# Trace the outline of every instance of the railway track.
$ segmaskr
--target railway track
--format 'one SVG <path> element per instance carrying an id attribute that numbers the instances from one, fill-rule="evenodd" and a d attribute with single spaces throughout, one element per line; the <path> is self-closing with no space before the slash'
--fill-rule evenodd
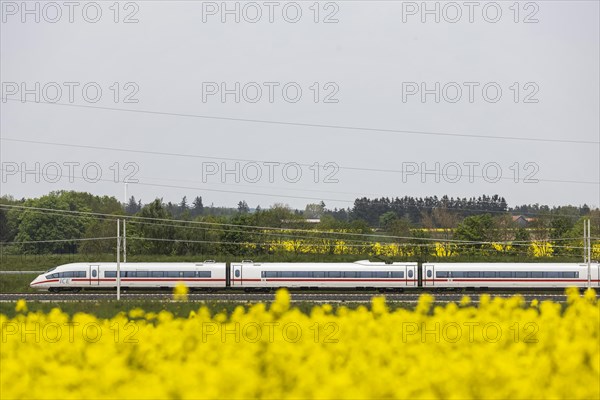
<path id="1" fill-rule="evenodd" d="M 398 302 L 413 303 L 417 302 L 422 292 L 399 293 L 358 293 L 354 292 L 320 293 L 305 293 L 291 292 L 292 302 L 310 302 L 314 303 L 337 302 L 369 302 L 373 296 L 385 296 L 388 302 Z M 116 293 L 84 292 L 80 293 L 12 293 L 0 294 L 0 302 L 13 302 L 19 299 L 24 299 L 28 301 L 42 301 L 46 302 L 116 300 Z M 274 293 L 192 293 L 188 294 L 189 301 L 253 302 L 264 301 L 268 302 L 274 300 Z M 152 293 L 127 292 L 120 295 L 123 301 L 135 300 L 171 301 L 173 296 L 170 292 Z M 473 302 L 478 302 L 482 293 L 430 293 L 435 297 L 435 301 L 443 303 L 458 302 L 467 294 Z M 552 293 L 546 292 L 544 293 L 521 293 L 520 295 L 528 302 L 535 299 L 562 302 L 567 301 L 564 293 L 560 292 Z M 500 292 L 489 294 L 494 297 L 510 297 L 516 295 L 516 292 Z"/>

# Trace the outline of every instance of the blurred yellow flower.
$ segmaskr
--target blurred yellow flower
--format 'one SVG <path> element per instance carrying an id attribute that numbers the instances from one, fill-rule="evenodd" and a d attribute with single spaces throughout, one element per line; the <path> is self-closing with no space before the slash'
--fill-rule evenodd
<path id="1" fill-rule="evenodd" d="M 188 294 L 189 290 L 187 286 L 182 282 L 178 282 L 174 289 L 173 295 L 173 299 L 176 301 L 188 301 Z"/>
<path id="2" fill-rule="evenodd" d="M 15 311 L 18 312 L 22 312 L 24 313 L 28 311 L 27 305 L 25 300 L 23 299 L 19 299 L 16 304 Z"/>
<path id="3" fill-rule="evenodd" d="M 26 306 L 24 300 L 17 303 L 20 310 L 13 318 L 0 314 L 2 341 L 0 348 L 0 391 L 3 399 L 75 399 L 79 398 L 114 399 L 310 398 L 329 399 L 383 398 L 414 399 L 538 399 L 543 398 L 598 399 L 600 375 L 600 308 L 594 290 L 588 290 L 582 297 L 577 289 L 568 289 L 568 304 L 534 300 L 528 308 L 519 296 L 505 298 L 482 295 L 478 304 L 472 304 L 466 295 L 461 301 L 462 307 L 454 303 L 432 307 L 435 299 L 427 293 L 421 296 L 415 309 L 393 308 L 382 295 L 372 298 L 371 308 L 338 306 L 334 313 L 331 305 L 316 306 L 306 314 L 293 307 L 287 290 L 279 290 L 270 308 L 261 303 L 245 307 L 240 306 L 230 313 L 213 311 L 203 304 L 186 318 L 175 317 L 171 312 L 145 313 L 140 308 L 106 319 L 83 313 L 70 316 L 56 308 L 48 312 L 21 313 Z"/>

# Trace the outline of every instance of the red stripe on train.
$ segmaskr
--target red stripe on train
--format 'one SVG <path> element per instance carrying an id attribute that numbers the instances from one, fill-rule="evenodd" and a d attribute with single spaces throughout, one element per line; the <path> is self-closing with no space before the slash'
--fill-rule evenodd
<path id="1" fill-rule="evenodd" d="M 32 283 L 31 285 L 43 284 L 44 283 L 58 282 L 60 280 L 58 279 L 50 279 L 52 280 L 47 280 L 39 282 Z"/>
<path id="2" fill-rule="evenodd" d="M 456 282 L 587 282 L 587 279 L 509 279 L 511 278 L 503 279 L 492 279 L 494 278 L 486 279 L 478 279 L 474 278 L 472 279 L 456 278 L 452 278 L 452 280 L 448 279 L 423 279 L 423 282 L 443 282 L 447 283 Z M 600 282 L 600 280 L 596 280 L 592 279 L 591 282 Z"/>
<path id="3" fill-rule="evenodd" d="M 293 281 L 326 282 L 343 282 L 347 281 L 352 282 L 417 282 L 417 280 L 395 279 L 366 279 L 344 278 L 328 278 L 324 279 L 306 278 L 266 278 L 266 281 Z"/>

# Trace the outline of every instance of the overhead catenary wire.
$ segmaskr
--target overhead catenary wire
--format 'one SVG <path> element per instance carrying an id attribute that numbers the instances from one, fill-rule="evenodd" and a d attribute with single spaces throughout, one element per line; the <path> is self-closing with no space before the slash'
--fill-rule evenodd
<path id="1" fill-rule="evenodd" d="M 541 241 L 551 241 L 555 242 L 566 241 L 581 240 L 581 238 L 567 238 L 545 239 L 537 239 L 518 241 L 520 240 L 513 240 L 480 242 L 440 238 L 421 238 L 413 236 L 399 236 L 381 235 L 385 238 L 391 237 L 395 239 L 410 240 L 423 240 L 437 242 L 461 243 L 472 244 L 515 244 L 524 243 L 529 244 Z M 228 233 L 232 232 L 237 233 L 251 233 L 251 234 L 281 237 L 289 237 L 297 239 L 335 240 L 338 239 L 318 236 L 307 236 L 291 235 L 287 233 L 276 233 L 242 230 L 234 230 L 227 228 L 218 232 Z M 171 224 L 166 224 L 163 222 L 147 222 L 131 221 L 132 224 L 147 225 L 154 225 L 167 226 L 186 229 L 216 231 L 216 228 L 191 226 Z M 345 241 L 356 242 L 365 242 L 355 239 L 344 239 Z M 335 234 L 335 231 L 329 231 L 328 234 Z M 309 231 L 312 233 L 320 233 L 313 231 Z M 420 231 L 422 229 L 415 229 Z"/>
<path id="2" fill-rule="evenodd" d="M 125 112 L 187 118 L 193 118 L 211 120 L 215 120 L 279 126 L 288 126 L 325 129 L 388 134 L 396 134 L 427 136 L 435 136 L 459 138 L 469 138 L 514 141 L 527 141 L 545 143 L 578 144 L 600 144 L 598 141 L 565 139 L 556 139 L 512 136 L 501 136 L 440 132 L 366 127 L 361 127 L 342 125 L 312 123 L 244 118 L 197 114 L 159 111 L 151 110 L 131 109 L 103 106 L 88 104 L 79 104 L 56 102 L 50 102 L 32 101 L 25 99 L 10 99 L 2 96 L 2 102 L 10 101 L 33 104 L 39 104 L 52 106 L 102 110 L 107 111 Z"/>
<path id="3" fill-rule="evenodd" d="M 182 186 L 158 184 L 146 183 L 139 182 L 135 183 L 131 182 L 122 182 L 129 184 L 135 184 L 145 186 L 153 186 L 169 188 L 228 193 L 262 196 L 270 196 L 280 198 L 286 198 L 303 199 L 321 201 L 335 201 L 356 204 L 360 204 L 362 199 L 349 200 L 341 199 L 333 199 L 318 197 L 295 196 L 287 195 L 264 193 L 237 191 L 203 188 Z M 448 201 L 443 200 L 441 204 L 428 206 L 427 205 L 409 204 L 407 208 L 413 207 L 419 209 L 443 209 L 449 212 L 471 212 L 497 214 L 506 214 L 512 211 L 507 210 L 488 210 L 468 208 L 453 208 L 451 205 L 452 202 L 449 198 Z M 549 218 L 570 217 L 574 215 L 562 214 L 554 214 L 550 212 L 523 212 L 519 211 L 520 215 L 529 216 L 544 216 Z M 113 180 L 105 179 L 99 179 L 99 181 L 103 181 L 115 183 Z M 489 204 L 497 204 L 493 202 L 482 201 L 482 203 Z M 466 198 L 462 199 L 458 198 L 453 201 L 470 200 Z M 592 219 L 600 219 L 600 217 L 589 217 Z M 84 178 L 77 177 L 79 180 Z M 372 201 L 368 199 L 366 201 Z"/>
<path id="4" fill-rule="evenodd" d="M 28 209 L 32 208 L 34 211 L 45 212 L 50 212 L 57 211 L 77 214 L 77 213 L 95 216 L 110 217 L 114 219 L 121 218 L 131 218 L 135 224 L 137 219 L 158 221 L 161 222 L 176 222 L 196 224 L 211 224 L 209 225 L 240 227 L 253 229 L 276 230 L 281 232 L 294 231 L 315 234 L 354 236 L 374 238 L 397 239 L 412 241 L 421 241 L 437 243 L 480 245 L 500 245 L 529 246 L 533 243 L 538 243 L 543 240 L 517 241 L 470 241 L 454 239 L 438 238 L 422 238 L 411 236 L 401 236 L 374 234 L 370 234 L 347 232 L 325 231 L 313 230 L 307 229 L 255 226 L 232 224 L 195 221 L 188 221 L 172 220 L 160 218 L 155 218 L 131 216 L 85 212 L 81 212 L 70 210 L 58 210 L 29 207 L 23 207 Z M 579 248 L 575 246 L 567 246 L 553 245 L 554 248 Z M 325 238 L 318 238 L 318 239 L 341 240 L 338 238 Z M 245 233 L 250 233 L 261 234 L 261 232 L 242 231 Z M 187 239 L 174 239 L 173 240 L 184 241 Z M 298 239 L 307 238 L 300 236 Z M 214 242 L 218 244 L 224 242 Z M 69 241 L 68 238 L 63 241 Z M 9 244 L 12 242 L 3 242 Z M 549 241 L 544 239 L 543 241 Z"/>
<path id="5" fill-rule="evenodd" d="M 238 227 L 250 229 L 285 231 L 301 232 L 305 233 L 350 236 L 375 237 L 379 238 L 400 239 L 404 239 L 413 240 L 417 238 L 413 237 L 388 235 L 369 233 L 343 232 L 312 229 L 290 228 L 235 224 L 218 222 L 196 221 L 177 220 L 164 218 L 120 215 L 93 212 L 89 212 L 70 210 L 60 210 L 37 207 L 9 205 L 0 205 L 0 208 L 5 207 L 23 209 L 39 212 L 51 212 L 68 215 L 77 215 L 107 218 L 115 219 L 120 218 L 128 219 L 133 221 L 138 220 L 145 220 L 165 222 L 173 222 L 185 224 L 215 226 Z M 455 239 L 444 239 L 445 241 L 454 242 L 462 242 Z M 429 240 L 434 241 L 439 239 L 427 238 L 419 238 L 419 240 Z"/>
<path id="6" fill-rule="evenodd" d="M 226 157 L 221 157 L 192 154 L 145 150 L 121 148 L 104 146 L 83 145 L 77 144 L 21 139 L 3 137 L 0 140 L 10 142 L 36 144 L 85 149 L 102 150 L 140 154 L 154 155 L 200 159 L 211 159 L 224 161 L 228 161 L 260 163 L 268 163 L 287 164 L 283 161 L 267 160 L 246 159 Z M 408 171 L 392 169 L 369 168 L 349 166 L 336 166 L 342 170 L 404 174 Z M 583 184 L 600 185 L 600 181 L 586 181 L 558 179 L 549 179 L 535 178 L 536 181 L 550 183 L 564 183 Z M 485 177 L 481 175 L 448 174 L 451 178 L 462 177 L 484 179 Z M 295 163 L 299 166 L 312 168 L 316 164 Z M 510 177 L 500 176 L 499 180 L 514 180 L 514 177 Z M 319 164 L 319 168 L 325 169 L 325 163 Z M 340 192 L 331 192 L 335 194 Z"/>
<path id="7" fill-rule="evenodd" d="M 235 242 L 231 241 L 218 241 L 172 238 L 156 238 L 150 237 L 128 236 L 129 240 L 145 240 L 150 241 L 173 242 L 191 243 L 202 244 L 239 245 L 247 246 L 248 245 L 262 246 L 266 247 L 271 246 L 277 247 L 290 246 L 286 243 L 276 242 L 266 242 L 244 241 Z M 50 240 L 28 241 L 0 242 L 1 245 L 38 244 L 60 242 L 75 242 L 82 241 L 115 239 L 118 237 L 112 237 L 89 238 L 81 239 L 70 239 Z M 433 243 L 382 243 L 388 245 L 393 245 L 399 247 L 431 247 Z M 345 247 L 371 247 L 377 244 L 382 244 L 377 242 L 371 242 L 369 243 L 350 243 L 336 244 L 336 246 Z M 332 244 L 316 243 L 301 243 L 300 246 L 311 247 L 319 247 L 330 248 Z M 551 248 L 585 249 L 583 246 L 553 246 Z M 502 244 L 497 242 L 470 242 L 460 244 Z M 443 241 L 439 241 L 439 243 L 449 244 Z M 517 245 L 527 245 L 524 243 Z M 510 242 L 505 244 L 512 245 Z"/>
<path id="8" fill-rule="evenodd" d="M 82 238 L 61 239 L 39 240 L 25 240 L 21 241 L 1 242 L 0 240 L 0 245 L 6 245 L 27 244 L 38 244 L 49 243 L 72 242 L 77 242 L 92 241 L 101 240 L 116 239 L 116 236 L 111 236 L 109 237 Z"/>

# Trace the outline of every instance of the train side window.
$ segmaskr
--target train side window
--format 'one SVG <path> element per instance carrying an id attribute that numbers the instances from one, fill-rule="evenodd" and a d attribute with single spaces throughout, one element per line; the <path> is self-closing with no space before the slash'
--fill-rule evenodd
<path id="1" fill-rule="evenodd" d="M 167 271 L 165 274 L 166 277 L 169 277 L 174 278 L 179 277 L 179 272 L 177 271 Z"/>
<path id="2" fill-rule="evenodd" d="M 312 273 L 308 271 L 297 271 L 293 273 L 293 276 L 299 278 L 308 278 L 312 277 Z"/>
<path id="3" fill-rule="evenodd" d="M 492 278 L 496 277 L 496 272 L 494 271 L 483 271 L 483 277 L 486 278 Z"/>
<path id="4" fill-rule="evenodd" d="M 357 273 L 354 271 L 347 271 L 343 272 L 343 277 L 346 278 L 355 278 L 357 277 Z"/>
<path id="5" fill-rule="evenodd" d="M 137 277 L 147 277 L 149 276 L 149 272 L 147 271 L 137 271 Z"/>
<path id="6" fill-rule="evenodd" d="M 543 272 L 539 271 L 532 271 L 531 274 L 531 278 L 543 278 L 544 275 Z"/>
<path id="7" fill-rule="evenodd" d="M 427 270 L 427 274 L 426 272 L 427 278 L 432 278 L 432 274 L 433 275 L 431 270 Z"/>
<path id="8" fill-rule="evenodd" d="M 449 273 L 452 278 L 461 278 L 466 277 L 466 273 L 462 271 L 453 271 Z"/>
<path id="9" fill-rule="evenodd" d="M 447 278 L 449 277 L 449 273 L 446 271 L 436 271 L 436 278 Z"/>
<path id="10" fill-rule="evenodd" d="M 295 275 L 294 274 L 292 271 L 282 271 L 281 273 L 281 277 L 284 278 L 291 278 Z"/>
<path id="11" fill-rule="evenodd" d="M 560 272 L 557 272 L 553 271 L 551 272 L 546 272 L 545 275 L 546 278 L 560 278 Z"/>
<path id="12" fill-rule="evenodd" d="M 116 272 L 114 271 L 105 271 L 104 275 L 106 279 L 107 278 L 115 278 L 116 276 Z"/>
<path id="13" fill-rule="evenodd" d="M 408 278 L 413 278 L 414 274 L 413 270 L 409 270 L 408 273 Z"/>
<path id="14" fill-rule="evenodd" d="M 97 277 L 97 270 L 93 269 L 95 270 L 92 270 L 92 277 Z"/>
<path id="15" fill-rule="evenodd" d="M 342 275 L 341 271 L 329 271 L 328 273 L 328 277 L 331 278 L 340 278 Z"/>
<path id="16" fill-rule="evenodd" d="M 326 275 L 325 271 L 314 271 L 313 276 L 316 278 L 324 278 Z"/>
<path id="17" fill-rule="evenodd" d="M 163 274 L 165 274 L 161 271 L 152 271 L 151 274 L 152 277 L 163 277 Z"/>
<path id="18" fill-rule="evenodd" d="M 576 272 L 562 272 L 562 278 L 576 278 Z"/>
<path id="19" fill-rule="evenodd" d="M 527 278 L 527 272 L 523 271 L 516 271 L 515 273 L 515 277 L 518 278 Z"/>
<path id="20" fill-rule="evenodd" d="M 198 271 L 198 277 L 205 278 L 211 278 L 212 274 L 212 272 L 210 271 Z"/>
<path id="21" fill-rule="evenodd" d="M 500 271 L 498 274 L 499 277 L 504 278 L 511 278 L 512 276 L 512 272 L 508 271 Z"/>
<path id="22" fill-rule="evenodd" d="M 391 277 L 394 278 L 404 278 L 404 272 L 402 271 L 392 271 L 391 273 Z"/>

